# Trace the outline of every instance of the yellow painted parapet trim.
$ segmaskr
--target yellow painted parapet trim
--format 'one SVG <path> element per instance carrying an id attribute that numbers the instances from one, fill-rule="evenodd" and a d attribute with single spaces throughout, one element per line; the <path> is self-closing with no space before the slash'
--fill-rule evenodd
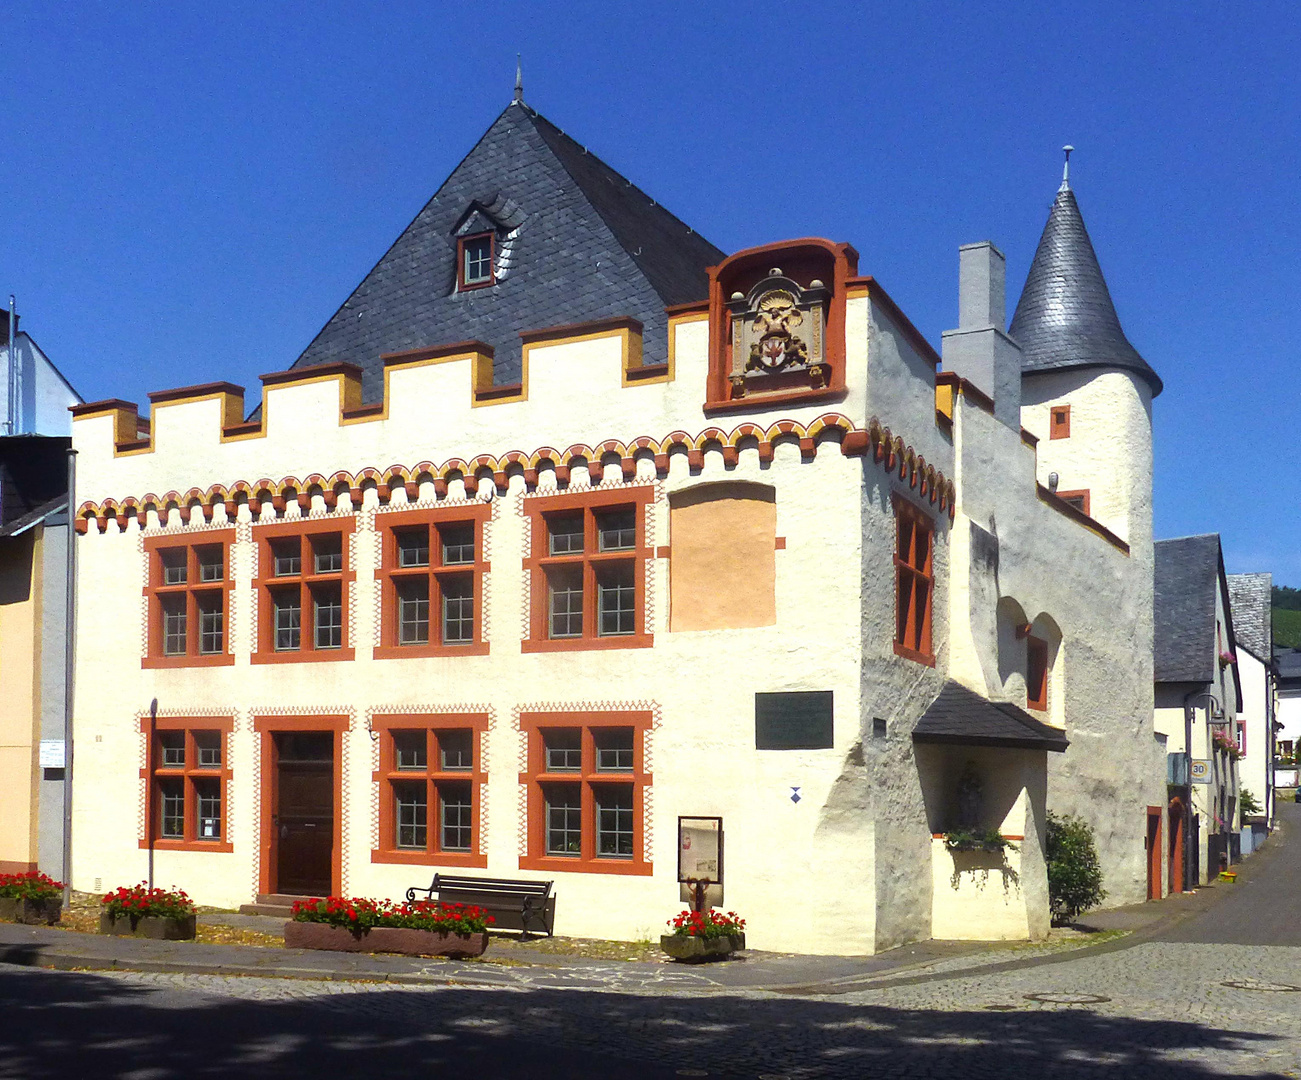
<path id="1" fill-rule="evenodd" d="M 529 488 L 537 485 L 539 466 L 549 463 L 561 484 L 568 483 L 572 468 L 587 468 L 593 482 L 601 482 L 607 460 L 616 458 L 626 481 L 635 478 L 638 457 L 650 456 L 658 475 L 668 475 L 670 453 L 685 453 L 691 470 L 703 469 L 705 452 L 717 449 L 728 466 L 736 464 L 741 449 L 752 439 L 761 461 L 772 462 L 776 442 L 788 439 L 797 442 L 804 462 L 815 459 L 820 441 L 838 432 L 841 453 L 846 456 L 871 455 L 874 461 L 897 475 L 952 518 L 954 513 L 955 485 L 875 418 L 864 428 L 856 428 L 849 419 L 839 413 L 825 413 L 806 425 L 794 420 L 779 420 L 766 427 L 745 421 L 730 432 L 711 426 L 694 436 L 680 430 L 658 440 L 644 435 L 627 442 L 611 439 L 594 445 L 574 444 L 562 451 L 546 445 L 529 454 L 513 450 L 498 457 L 485 453 L 469 460 L 453 458 L 439 464 L 427 460 L 410 467 L 395 463 L 383 469 L 367 467 L 355 472 L 313 473 L 301 478 L 291 475 L 275 481 L 268 478 L 166 493 L 82 502 L 77 511 L 77 531 L 85 533 L 92 518 L 103 533 L 109 519 L 139 519 L 151 509 L 163 513 L 171 507 L 188 510 L 198 507 L 206 521 L 211 521 L 215 505 L 247 500 L 255 512 L 267 498 L 279 513 L 291 495 L 306 509 L 314 492 L 319 493 L 331 510 L 345 490 L 354 508 L 361 504 L 363 483 L 374 482 L 379 501 L 387 501 L 393 486 L 401 485 L 415 498 L 421 480 L 431 480 L 438 498 L 446 497 L 449 479 L 460 476 L 469 494 L 475 494 L 482 479 L 490 480 L 504 494 L 512 472 L 520 472 Z"/>

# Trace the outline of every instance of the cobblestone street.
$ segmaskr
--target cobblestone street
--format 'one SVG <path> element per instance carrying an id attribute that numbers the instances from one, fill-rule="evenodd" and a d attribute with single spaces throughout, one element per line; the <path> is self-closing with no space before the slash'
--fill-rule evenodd
<path id="1" fill-rule="evenodd" d="M 1301 1076 L 1301 993 L 1262 988 L 1289 982 L 1301 968 L 1301 948 L 1155 943 L 1023 970 L 859 991 L 826 999 L 758 993 L 702 995 L 665 990 L 645 993 L 546 989 L 398 988 L 376 984 L 169 974 L 82 975 L 7 968 L 0 979 L 6 1025 L 0 1040 L 0 1076 L 22 1078 L 87 1075 L 154 1079 L 201 1076 L 425 1076 L 449 1068 L 453 1075 L 496 1077 L 634 1076 L 841 1077 L 1114 1077 Z"/>

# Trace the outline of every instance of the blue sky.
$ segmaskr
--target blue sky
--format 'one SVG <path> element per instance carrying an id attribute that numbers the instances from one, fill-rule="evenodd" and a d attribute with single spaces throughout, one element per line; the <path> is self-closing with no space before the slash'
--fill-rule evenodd
<path id="1" fill-rule="evenodd" d="M 4 145 L 0 153 L 0 292 L 15 292 L 27 328 L 86 397 L 144 400 L 148 391 L 224 378 L 245 385 L 254 400 L 260 374 L 287 367 L 510 100 L 516 50 L 524 52 L 526 100 L 726 251 L 804 234 L 846 240 L 932 342 L 956 321 L 957 245 L 992 238 L 1008 255 L 1010 306 L 1018 295 L 1060 175 L 1060 145 L 1073 143 L 1072 180 L 1128 336 L 1166 382 L 1154 408 L 1157 536 L 1220 531 L 1230 571 L 1271 570 L 1277 583 L 1301 585 L 1295 425 L 1301 272 L 1298 178 L 1301 174 L 1301 15 L 1294 4 L 1028 3 L 767 4 L 231 3 L 220 5 L 9 3 L 5 14 Z"/>

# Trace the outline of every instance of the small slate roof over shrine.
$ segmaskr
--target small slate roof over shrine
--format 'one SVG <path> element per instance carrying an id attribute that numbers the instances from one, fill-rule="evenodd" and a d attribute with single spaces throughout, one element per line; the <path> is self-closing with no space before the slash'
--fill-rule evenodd
<path id="1" fill-rule="evenodd" d="M 1215 679 L 1217 659 L 1215 652 L 1216 594 L 1223 573 L 1219 534 L 1206 534 L 1155 542 L 1154 605 L 1154 677 L 1157 682 L 1209 683 Z M 1221 646 L 1231 648 L 1231 636 Z"/>
<path id="2" fill-rule="evenodd" d="M 1148 382 L 1155 397 L 1163 388 L 1160 378 L 1130 343 L 1123 331 L 1073 191 L 1064 181 L 1056 196 L 1008 332 L 1023 350 L 1022 368 L 1025 374 L 1094 367 L 1113 367 L 1133 371 Z"/>
<path id="3" fill-rule="evenodd" d="M 1064 752 L 1069 744 L 1063 732 L 1035 718 L 1025 710 L 1011 703 L 990 701 L 962 684 L 949 680 L 915 726 L 912 735 L 914 742 L 1004 747 Z"/>
<path id="4" fill-rule="evenodd" d="M 643 322 L 645 364 L 667 362 L 667 307 L 708 299 L 708 269 L 726 255 L 521 100 L 509 105 L 298 358 L 295 369 L 346 360 L 363 369 L 363 400 L 374 403 L 383 395 L 382 355 L 478 339 L 494 348 L 494 382 L 511 383 L 521 379 L 521 333 L 626 315 Z M 496 282 L 491 288 L 457 289 L 457 238 L 487 229 L 497 234 Z"/>

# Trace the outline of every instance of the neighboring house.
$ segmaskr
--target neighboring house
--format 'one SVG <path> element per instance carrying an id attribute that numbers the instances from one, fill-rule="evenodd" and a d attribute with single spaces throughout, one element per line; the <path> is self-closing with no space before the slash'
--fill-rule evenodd
<path id="1" fill-rule="evenodd" d="M 0 309 L 0 367 L 7 375 L 0 383 L 0 435 L 34 434 L 68 437 L 71 431 L 70 407 L 83 403 L 81 397 L 26 331 L 21 329 L 19 316 L 14 316 L 16 331 L 12 351 L 9 342 L 10 321 L 8 312 Z"/>
<path id="2" fill-rule="evenodd" d="M 1124 339 L 1070 188 L 1059 191 L 1009 338 L 1002 254 L 986 242 L 961 249 L 958 329 L 944 336 L 945 364 L 843 242 L 795 239 L 726 256 L 518 99 L 509 106 L 290 370 L 266 376 L 257 419 L 243 421 L 243 389 L 224 383 L 154 393 L 147 435 L 132 404 L 114 400 L 76 409 L 79 638 L 75 727 L 79 746 L 73 882 L 86 891 L 140 879 L 153 849 L 156 880 L 182 885 L 202 903 L 234 905 L 264 894 L 397 895 L 441 871 L 556 880 L 561 933 L 628 939 L 652 933 L 686 896 L 685 877 L 710 878 L 709 899 L 744 913 L 754 947 L 864 953 L 927 937 L 1041 937 L 1049 929 L 1043 835 L 1047 807 L 1085 814 L 1095 826 L 1109 894 L 1121 903 L 1164 892 L 1165 861 L 1144 856 L 1144 837 L 1166 802 L 1152 715 L 1151 399 L 1161 384 Z M 945 837 L 998 829 L 1013 849 L 949 851 Z M 105 814 L 132 792 L 135 814 Z"/>
<path id="3" fill-rule="evenodd" d="M 1230 597 L 1218 533 L 1158 541 L 1155 545 L 1155 710 L 1157 731 L 1166 736 L 1168 756 L 1168 851 L 1173 892 L 1212 880 L 1221 868 L 1237 859 L 1238 833 L 1238 716 L 1244 703 L 1235 659 L 1236 643 Z"/>
<path id="4" fill-rule="evenodd" d="M 1237 730 L 1239 750 L 1243 755 L 1238 764 L 1239 782 L 1243 791 L 1250 792 L 1262 808 L 1250 824 L 1271 827 L 1274 819 L 1274 787 L 1276 670 L 1274 665 L 1271 608 L 1272 576 L 1268 573 L 1227 575 L 1237 648 L 1236 662 L 1243 703 Z M 1243 842 L 1250 833 L 1244 821 Z"/>
<path id="5" fill-rule="evenodd" d="M 1276 649 L 1274 654 L 1277 668 L 1276 749 L 1275 785 L 1279 788 L 1295 788 L 1298 781 L 1298 753 L 1301 749 L 1301 649 Z"/>
<path id="6" fill-rule="evenodd" d="M 70 439 L 35 436 L 0 437 L 0 677 L 4 682 L 0 700 L 0 873 L 41 869 L 57 879 L 63 877 L 64 787 L 63 749 L 65 720 L 67 541 L 67 456 Z"/>
<path id="7" fill-rule="evenodd" d="M 0 873 L 41 869 L 56 878 L 65 878 L 64 825 L 67 780 L 63 769 L 66 713 L 68 537 L 67 490 L 70 408 L 83 400 L 14 317 L 15 332 L 11 349 L 9 312 L 0 313 L 0 431 L 0 687 Z"/>

